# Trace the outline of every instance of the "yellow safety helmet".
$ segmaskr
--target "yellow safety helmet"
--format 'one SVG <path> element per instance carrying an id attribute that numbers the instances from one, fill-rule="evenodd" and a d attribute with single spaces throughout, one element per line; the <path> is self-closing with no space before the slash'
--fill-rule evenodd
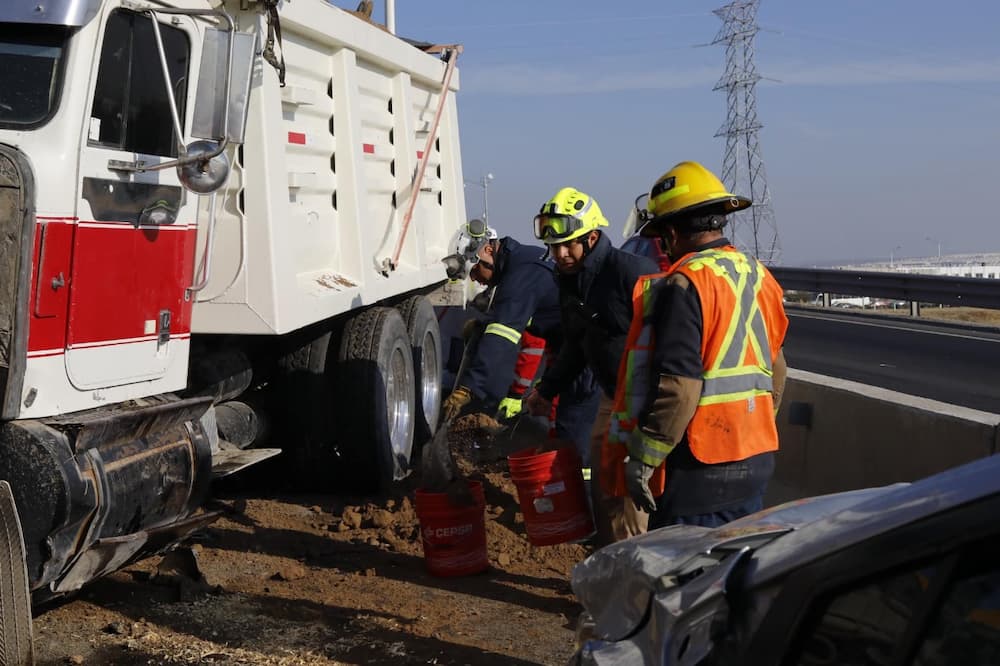
<path id="1" fill-rule="evenodd" d="M 534 231 L 535 237 L 547 244 L 558 244 L 581 237 L 601 227 L 608 227 L 609 223 L 602 213 L 595 199 L 575 188 L 565 187 L 560 190 L 547 202 L 541 208 L 540 212 L 534 219 Z"/>
<path id="2" fill-rule="evenodd" d="M 647 222 L 639 232 L 644 236 L 659 236 L 664 225 L 682 223 L 686 218 L 716 215 L 725 215 L 752 206 L 751 199 L 730 193 L 716 176 L 699 163 L 687 161 L 679 163 L 659 178 L 651 188 L 647 204 Z"/>

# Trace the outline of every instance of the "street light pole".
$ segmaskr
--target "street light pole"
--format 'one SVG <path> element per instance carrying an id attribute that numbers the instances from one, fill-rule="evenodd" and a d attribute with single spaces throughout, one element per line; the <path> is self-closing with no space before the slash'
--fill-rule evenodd
<path id="1" fill-rule="evenodd" d="M 902 249 L 903 245 L 897 245 L 897 246 L 893 248 L 890 252 L 890 268 L 894 268 L 894 253 L 898 250 Z"/>
<path id="2" fill-rule="evenodd" d="M 488 207 L 488 191 L 489 183 L 493 178 L 493 173 L 488 173 L 482 177 L 482 185 L 484 193 L 484 220 L 489 226 Z"/>
<path id="3" fill-rule="evenodd" d="M 931 242 L 936 242 L 937 246 L 937 258 L 940 263 L 941 257 L 941 242 L 939 239 L 935 239 L 928 236 L 924 239 Z"/>
<path id="4" fill-rule="evenodd" d="M 483 188 L 484 205 L 483 220 L 487 225 L 489 224 L 488 211 L 488 192 L 489 182 L 493 180 L 494 177 L 492 173 L 488 173 L 481 177 L 479 181 L 474 181 L 466 180 L 464 184 L 473 184 Z"/>

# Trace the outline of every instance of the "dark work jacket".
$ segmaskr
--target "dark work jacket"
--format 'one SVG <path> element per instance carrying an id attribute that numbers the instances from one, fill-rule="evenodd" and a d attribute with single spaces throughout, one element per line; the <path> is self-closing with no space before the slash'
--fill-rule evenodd
<path id="1" fill-rule="evenodd" d="M 538 387 L 539 394 L 550 400 L 567 387 L 589 365 L 606 397 L 611 399 L 614 395 L 619 363 L 624 347 L 632 316 L 632 291 L 639 276 L 660 272 L 655 261 L 613 247 L 611 242 L 603 232 L 592 250 L 584 259 L 582 269 L 579 273 L 568 275 L 557 274 L 563 327 L 564 342 L 557 361 L 544 375 Z"/>
<path id="2" fill-rule="evenodd" d="M 514 330 L 519 334 L 526 330 L 545 339 L 549 345 L 558 345 L 561 339 L 558 290 L 554 280 L 554 264 L 544 259 L 546 252 L 544 248 L 519 244 L 514 238 L 506 237 L 499 240 L 499 246 L 494 258 L 494 278 L 495 292 L 485 325 L 496 323 Z M 496 401 L 506 396 L 512 379 L 512 370 L 520 350 L 520 344 L 487 331 L 481 337 L 464 377 L 459 379 L 459 384 L 466 386 L 479 400 Z"/>

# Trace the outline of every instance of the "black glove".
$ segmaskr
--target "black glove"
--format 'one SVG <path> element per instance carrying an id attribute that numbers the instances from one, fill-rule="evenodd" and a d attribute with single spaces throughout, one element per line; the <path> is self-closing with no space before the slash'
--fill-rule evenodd
<path id="1" fill-rule="evenodd" d="M 635 458 L 629 457 L 626 462 L 625 469 L 625 481 L 630 496 L 636 507 L 651 515 L 656 509 L 656 503 L 649 486 L 649 482 L 656 468 L 646 464 Z"/>
<path id="2" fill-rule="evenodd" d="M 472 318 L 465 321 L 462 328 L 462 339 L 466 342 L 478 336 L 485 327 L 485 323 L 478 319 Z"/>

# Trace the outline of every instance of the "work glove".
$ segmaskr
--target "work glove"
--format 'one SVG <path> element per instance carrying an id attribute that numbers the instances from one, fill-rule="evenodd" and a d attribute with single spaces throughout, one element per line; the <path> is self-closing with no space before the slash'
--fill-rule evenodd
<path id="1" fill-rule="evenodd" d="M 497 420 L 509 420 L 518 416 L 522 410 L 522 402 L 521 398 L 513 397 L 506 397 L 500 401 L 498 408 L 497 415 Z"/>
<path id="2" fill-rule="evenodd" d="M 629 456 L 626 460 L 625 469 L 625 477 L 626 485 L 629 495 L 636 506 L 647 513 L 652 514 L 656 509 L 656 503 L 649 486 L 649 482 L 656 467 L 647 465 L 638 459 Z"/>
<path id="3" fill-rule="evenodd" d="M 484 322 L 474 318 L 470 318 L 464 323 L 462 329 L 462 337 L 465 342 L 467 342 L 474 337 L 477 336 L 484 327 Z"/>
<path id="4" fill-rule="evenodd" d="M 461 411 L 472 399 L 472 395 L 468 388 L 460 386 L 455 388 L 442 404 L 442 412 L 444 421 L 449 422 L 459 415 Z"/>

